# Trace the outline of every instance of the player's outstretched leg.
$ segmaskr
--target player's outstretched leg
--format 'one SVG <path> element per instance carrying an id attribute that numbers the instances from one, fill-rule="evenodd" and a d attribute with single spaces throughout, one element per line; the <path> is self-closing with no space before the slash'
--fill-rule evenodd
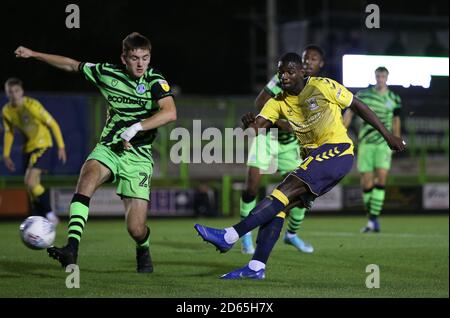
<path id="1" fill-rule="evenodd" d="M 239 238 L 239 237 L 235 230 L 233 232 L 232 228 L 225 229 L 221 229 L 213 228 L 205 226 L 199 224 L 195 224 L 194 228 L 204 241 L 208 242 L 212 244 L 222 253 L 224 253 L 231 249 L 234 244 Z"/>
<path id="2" fill-rule="evenodd" d="M 275 188 L 271 195 L 260 201 L 247 218 L 236 224 L 232 227 L 221 229 L 212 228 L 197 224 L 194 227 L 203 240 L 213 244 L 220 252 L 225 253 L 244 235 L 255 228 L 270 221 L 289 204 L 289 199 L 279 190 Z"/>
<path id="3" fill-rule="evenodd" d="M 297 235 L 297 231 L 298 231 L 307 211 L 305 208 L 300 208 L 296 207 L 291 209 L 290 214 L 288 218 L 288 222 L 287 231 L 286 230 L 283 241 L 287 244 L 292 245 L 300 251 L 306 253 L 311 253 L 315 250 L 312 245 L 304 241 Z"/>
<path id="4" fill-rule="evenodd" d="M 64 268 L 68 265 L 77 263 L 78 247 L 88 216 L 90 198 L 84 195 L 77 193 L 75 193 L 71 202 L 70 207 L 69 232 L 67 245 L 61 248 L 55 247 L 51 247 L 47 249 L 49 256 L 59 261 Z"/>
<path id="5" fill-rule="evenodd" d="M 281 212 L 270 221 L 260 227 L 257 240 L 257 244 L 255 252 L 251 261 L 245 266 L 223 275 L 219 278 L 228 280 L 233 279 L 251 279 L 260 280 L 265 278 L 265 270 L 267 261 L 274 246 L 280 235 L 282 229 L 285 216 L 285 212 Z"/>

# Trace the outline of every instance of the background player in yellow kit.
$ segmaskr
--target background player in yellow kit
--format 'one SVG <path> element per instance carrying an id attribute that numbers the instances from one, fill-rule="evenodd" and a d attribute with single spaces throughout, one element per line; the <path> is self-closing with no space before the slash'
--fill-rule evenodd
<path id="1" fill-rule="evenodd" d="M 24 162 L 26 169 L 24 181 L 28 191 L 33 208 L 33 212 L 45 217 L 53 223 L 58 223 L 58 219 L 56 215 L 51 209 L 49 191 L 44 188 L 41 183 L 41 174 L 49 169 L 51 163 L 49 150 L 53 145 L 50 130 L 51 130 L 58 146 L 58 157 L 64 164 L 67 158 L 63 139 L 59 125 L 38 100 L 25 96 L 22 81 L 17 78 L 10 78 L 5 83 L 5 92 L 8 99 L 8 103 L 4 105 L 2 110 L 4 131 L 4 137 L 3 160 L 8 170 L 15 171 L 15 165 L 10 156 L 12 146 L 14 139 L 14 130 L 17 129 L 25 136 L 26 141 L 23 147 L 24 158 Z"/>

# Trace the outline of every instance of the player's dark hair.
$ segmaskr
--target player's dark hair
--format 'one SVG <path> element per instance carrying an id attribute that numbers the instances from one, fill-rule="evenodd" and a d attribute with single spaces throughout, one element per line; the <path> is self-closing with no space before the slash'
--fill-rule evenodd
<path id="1" fill-rule="evenodd" d="M 8 79 L 7 79 L 5 83 L 5 86 L 19 86 L 23 88 L 23 82 L 18 78 L 12 77 Z"/>
<path id="2" fill-rule="evenodd" d="M 389 72 L 387 68 L 383 66 L 378 67 L 375 71 L 375 73 L 380 72 L 387 72 L 385 73 L 389 74 Z"/>
<path id="3" fill-rule="evenodd" d="M 290 52 L 285 54 L 280 58 L 280 62 L 285 63 L 283 64 L 294 63 L 299 66 L 302 66 L 302 61 L 301 56 L 296 53 Z"/>
<path id="4" fill-rule="evenodd" d="M 303 52 L 307 51 L 308 50 L 313 50 L 317 52 L 321 56 L 322 60 L 325 60 L 325 53 L 324 49 L 322 49 L 319 45 L 313 44 L 309 44 L 304 47 Z"/>
<path id="5" fill-rule="evenodd" d="M 150 40 L 146 37 L 137 32 L 133 32 L 125 37 L 125 38 L 122 42 L 123 53 L 126 55 L 128 52 L 137 49 L 147 49 L 151 52 L 151 44 Z"/>

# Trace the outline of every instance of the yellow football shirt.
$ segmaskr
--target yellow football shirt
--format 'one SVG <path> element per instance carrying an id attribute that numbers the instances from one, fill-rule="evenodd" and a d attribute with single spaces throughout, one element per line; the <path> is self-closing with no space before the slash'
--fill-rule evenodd
<path id="1" fill-rule="evenodd" d="M 52 146 L 52 140 L 49 128 L 51 128 L 59 148 L 64 148 L 64 142 L 58 125 L 51 115 L 46 110 L 38 100 L 27 97 L 25 97 L 22 105 L 15 107 L 8 103 L 2 108 L 4 131 L 5 129 L 5 139 L 3 155 L 9 157 L 13 139 L 14 129 L 16 128 L 23 133 L 27 140 L 24 146 L 23 150 L 26 154 L 36 149 L 43 148 L 47 148 Z"/>
<path id="2" fill-rule="evenodd" d="M 341 84 L 329 78 L 314 77 L 310 77 L 305 86 L 298 96 L 289 95 L 285 92 L 278 97 L 270 99 L 265 105 L 258 116 L 260 116 L 274 123 L 280 118 L 284 118 L 288 120 L 299 142 L 305 150 L 318 148 L 320 146 L 327 143 L 348 143 L 352 146 L 344 154 L 350 153 L 353 154 L 353 144 L 343 123 L 341 111 L 352 103 L 353 99 L 353 94 Z"/>

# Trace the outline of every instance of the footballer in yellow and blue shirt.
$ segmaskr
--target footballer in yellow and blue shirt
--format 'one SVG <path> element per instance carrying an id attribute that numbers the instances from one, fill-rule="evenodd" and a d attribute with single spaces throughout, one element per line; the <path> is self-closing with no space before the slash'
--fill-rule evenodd
<path id="1" fill-rule="evenodd" d="M 295 175 L 307 184 L 314 195 L 319 196 L 327 192 L 349 172 L 352 166 L 354 155 L 352 141 L 347 134 L 347 129 L 343 126 L 341 111 L 350 106 L 353 100 L 353 94 L 340 84 L 330 78 L 310 77 L 305 79 L 304 87 L 299 95 L 290 95 L 287 91 L 277 98 L 268 101 L 258 116 L 260 116 L 273 123 L 282 117 L 288 120 L 299 142 L 302 146 L 302 158 L 305 158 L 299 168 L 295 169 Z"/>
<path id="2" fill-rule="evenodd" d="M 51 163 L 50 153 L 49 149 L 53 146 L 53 143 L 50 131 L 51 130 L 55 139 L 58 149 L 58 158 L 64 163 L 67 161 L 64 142 L 59 125 L 38 100 L 25 96 L 22 81 L 16 78 L 9 78 L 5 84 L 5 91 L 9 101 L 3 106 L 2 111 L 4 131 L 4 137 L 3 160 L 8 170 L 15 171 L 15 166 L 10 156 L 12 146 L 14 139 L 14 132 L 16 129 L 22 133 L 26 139 L 23 149 L 24 166 L 26 167 L 25 178 L 25 182 L 31 201 L 34 213 L 48 218 L 51 222 L 56 223 L 58 222 L 56 215 L 51 209 L 49 191 L 44 188 L 40 181 L 41 173 L 49 170 Z"/>
<path id="3" fill-rule="evenodd" d="M 244 235 L 259 226 L 257 245 L 251 261 L 246 266 L 237 269 L 221 276 L 222 279 L 264 279 L 266 264 L 282 229 L 286 210 L 293 206 L 311 207 L 314 200 L 328 191 L 335 185 L 351 170 L 354 157 L 352 140 L 348 137 L 342 118 L 341 110 L 348 107 L 380 132 L 392 150 L 401 151 L 405 149 L 405 142 L 388 131 L 368 106 L 356 98 L 343 86 L 328 78 L 311 78 L 304 80 L 302 72 L 302 59 L 297 53 L 286 53 L 280 60 L 278 67 L 279 76 L 284 91 L 282 95 L 267 102 L 257 117 L 250 113 L 242 117 L 243 127 L 254 129 L 256 133 L 261 128 L 270 128 L 280 118 L 287 119 L 302 147 L 304 161 L 282 181 L 269 196 L 262 200 L 250 213 L 248 217 L 233 226 L 223 229 L 211 228 L 197 223 L 194 227 L 203 240 L 211 243 L 222 252 L 228 251 Z"/>

